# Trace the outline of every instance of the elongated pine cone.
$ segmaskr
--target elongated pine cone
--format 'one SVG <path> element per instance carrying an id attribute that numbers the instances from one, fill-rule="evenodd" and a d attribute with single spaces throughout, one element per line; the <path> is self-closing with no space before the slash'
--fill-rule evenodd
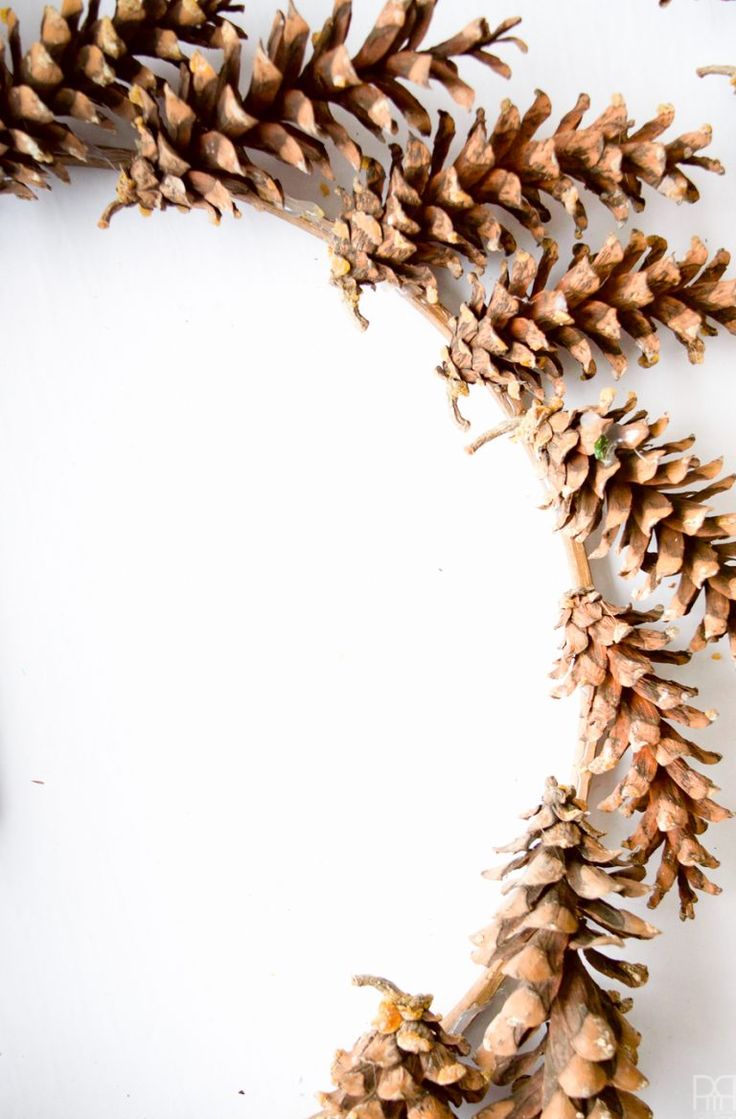
<path id="1" fill-rule="evenodd" d="M 499 222 L 493 208 L 479 191 L 465 192 L 463 182 L 475 170 L 472 135 L 452 165 L 444 166 L 456 129 L 450 115 L 441 112 L 433 149 L 417 138 L 411 138 L 405 151 L 397 145 L 392 146 L 393 163 L 388 179 L 381 164 L 375 160 L 366 160 L 363 179 L 356 181 L 352 197 L 343 193 L 344 213 L 335 225 L 332 252 L 332 277 L 343 289 L 357 313 L 360 287 L 389 281 L 424 295 L 432 304 L 438 301 L 436 270 L 448 269 L 455 278 L 463 275 L 463 257 L 483 269 L 489 251 L 513 251 L 515 241 Z"/>
<path id="2" fill-rule="evenodd" d="M 373 1030 L 361 1038 L 349 1052 L 338 1050 L 332 1072 L 335 1090 L 320 1097 L 322 1109 L 317 1119 L 452 1119 L 456 1114 L 454 1108 L 464 1102 L 480 1102 L 486 1093 L 487 1077 L 466 1059 L 471 1047 L 461 1038 L 446 1034 L 441 1027 L 439 1017 L 431 1013 L 432 996 L 409 996 L 386 980 L 360 976 L 355 979 L 356 984 L 374 986 L 384 995 Z"/>
<path id="3" fill-rule="evenodd" d="M 626 246 L 612 235 L 595 254 L 585 245 L 577 246 L 568 270 L 551 287 L 548 280 L 559 255 L 556 243 L 546 240 L 539 261 L 525 251 L 518 252 L 508 265 L 504 264 L 489 296 L 475 276 L 471 295 L 454 321 L 452 337 L 439 372 L 447 379 L 451 400 L 465 394 L 472 383 L 494 384 L 518 399 L 524 391 L 541 397 L 545 376 L 558 379 L 568 356 L 578 364 L 583 378 L 592 377 L 596 371 L 595 351 L 602 353 L 618 378 L 629 364 L 623 345 L 627 337 L 643 351 L 639 362 L 648 368 L 659 359 L 661 328 L 670 331 L 686 347 L 691 362 L 701 362 L 704 350 L 702 335 L 715 335 L 718 325 L 736 334 L 736 279 L 722 280 L 731 257 L 720 249 L 709 263 L 706 246 L 696 237 L 682 261 L 667 255 L 667 241 L 633 231 Z"/>
<path id="4" fill-rule="evenodd" d="M 434 270 L 447 267 L 453 275 L 463 274 L 462 256 L 484 269 L 489 252 L 514 249 L 514 237 L 500 222 L 496 211 L 507 211 L 541 241 L 550 215 L 542 197 L 554 198 L 565 206 L 581 231 L 588 223 L 576 181 L 598 195 L 621 221 L 627 216 L 629 204 L 642 209 L 641 182 L 645 182 L 679 200 L 697 198 L 697 193 L 678 165 L 684 160 L 721 172 L 720 163 L 694 157 L 694 150 L 710 141 L 709 129 L 663 145 L 653 139 L 671 123 L 672 111 L 667 109 L 628 139 L 626 106 L 619 100 L 586 129 L 578 128 L 590 101 L 584 95 L 547 140 L 533 140 L 534 134 L 552 111 L 547 95 L 540 93 L 524 117 L 507 101 L 490 135 L 482 109 L 456 159 L 447 162 L 455 128 L 450 116 L 442 113 L 432 145 L 412 137 L 405 151 L 395 145 L 389 178 L 373 159 L 366 163 L 364 178 L 356 181 L 352 196 L 344 196 L 344 211 L 335 235 L 333 274 L 348 290 L 354 304 L 358 287 L 386 280 L 414 285 L 433 303 L 438 298 Z M 576 255 L 577 269 L 559 289 L 570 294 L 570 325 L 574 325 L 574 308 L 582 295 L 595 310 L 608 295 L 612 311 L 632 312 L 666 294 L 671 301 L 692 277 L 691 258 L 681 263 L 687 278 L 673 264 L 653 270 L 667 243 L 637 235 L 626 252 L 613 237 L 595 258 L 583 247 Z M 616 365 L 610 341 L 612 324 L 589 312 L 584 321 L 602 335 L 599 344 Z M 632 283 L 625 285 L 610 273 L 631 270 L 647 248 L 648 256 L 636 278 L 636 299 L 632 304 Z M 654 308 L 654 317 L 676 318 L 673 309 Z M 649 267 L 658 286 L 651 290 L 645 282 Z M 546 278 L 552 260 L 545 256 L 541 269 Z M 585 275 L 582 257 L 592 258 Z M 637 323 L 636 339 L 642 336 L 641 324 Z M 576 293 L 574 282 L 585 285 Z M 649 361 L 655 360 L 650 342 Z M 601 288 L 599 299 L 591 298 Z"/>
<path id="5" fill-rule="evenodd" d="M 529 829 L 520 839 L 502 850 L 515 856 L 504 868 L 487 874 L 495 879 L 520 871 L 520 877 L 509 887 L 513 894 L 491 926 L 477 936 L 476 962 L 504 976 L 492 1006 L 500 1005 L 488 1027 L 476 1058 L 496 1084 L 511 1085 L 509 1096 L 484 1109 L 477 1119 L 574 1119 L 578 1117 L 624 1116 L 636 1119 L 651 1115 L 649 1109 L 635 1095 L 647 1082 L 637 1068 L 639 1035 L 625 1018 L 631 1002 L 601 988 L 592 973 L 597 972 L 629 987 L 640 987 L 648 978 L 645 966 L 612 959 L 600 950 L 608 946 L 622 946 L 628 937 L 651 939 L 658 931 L 647 922 L 607 900 L 611 895 L 638 896 L 646 892 L 642 868 L 624 863 L 617 852 L 606 850 L 574 791 L 549 778 L 541 804 L 526 816 Z"/>
<path id="6" fill-rule="evenodd" d="M 281 188 L 273 177 L 254 165 L 241 140 L 252 122 L 232 89 L 240 70 L 240 40 L 232 24 L 225 23 L 217 36 L 224 55 L 219 71 L 198 51 L 181 67 L 177 92 L 167 82 L 150 92 L 135 84 L 129 94 L 139 113 L 134 122 L 136 129 L 136 155 L 120 175 L 116 190 L 116 200 L 107 207 L 99 223 L 104 227 L 117 210 L 137 204 L 145 213 L 173 206 L 185 211 L 195 207 L 205 209 L 216 222 L 224 213 L 238 215 L 235 198 L 258 197 L 278 207 L 284 202 Z"/>
<path id="7" fill-rule="evenodd" d="M 34 198 L 34 190 L 48 186 L 48 173 L 67 181 L 66 161 L 85 161 L 90 145 L 75 132 L 78 123 L 116 131 L 115 116 L 131 121 L 138 111 L 128 98 L 131 84 L 151 91 L 160 81 L 145 62 L 152 60 L 177 64 L 185 57 L 181 44 L 211 47 L 227 13 L 242 9 L 228 0 L 190 0 L 178 4 L 160 0 L 118 0 L 113 17 L 100 15 L 100 0 L 92 0 L 84 11 L 81 0 L 64 0 L 60 10 L 46 6 L 39 39 L 24 51 L 17 19 L 12 11 L 6 11 L 9 57 L 0 37 L 0 191 L 7 191 L 25 199 Z"/>
<path id="8" fill-rule="evenodd" d="M 642 613 L 629 606 L 613 606 L 594 591 L 574 591 L 564 598 L 559 625 L 564 631 L 563 649 L 552 676 L 560 680 L 554 695 L 568 695 L 580 687 L 586 692 L 582 723 L 592 773 L 597 775 L 614 769 L 629 748 L 633 753 L 629 769 L 612 794 L 598 807 L 630 816 L 637 812 L 643 814 L 637 828 L 625 842 L 635 861 L 645 865 L 661 846 L 662 856 L 649 906 L 655 908 L 676 883 L 679 891 L 681 918 L 692 918 L 698 890 L 713 894 L 721 892 L 700 868 L 718 868 L 719 862 L 699 841 L 709 824 L 730 818 L 732 814 L 711 799 L 716 786 L 690 764 L 691 760 L 709 766 L 721 760 L 720 754 L 705 750 L 683 736 L 673 723 L 692 731 L 708 727 L 716 715 L 690 705 L 698 690 L 659 676 L 657 664 L 687 664 L 691 654 L 670 650 L 672 633 L 651 627 L 661 616 L 661 609 Z"/>
<path id="9" fill-rule="evenodd" d="M 645 410 L 636 410 L 637 398 L 632 393 L 621 407 L 613 407 L 613 392 L 605 391 L 598 406 L 567 410 L 541 410 L 538 425 L 526 429 L 551 491 L 550 502 L 558 511 L 557 526 L 575 541 L 586 541 L 599 527 L 602 531 L 600 542 L 591 557 L 605 556 L 616 541 L 624 559 L 621 573 L 626 576 L 645 576 L 636 596 L 650 594 L 664 579 L 677 581 L 665 616 L 667 621 L 687 614 L 704 598 L 703 616 L 690 646 L 696 650 L 728 633 L 736 656 L 736 514 L 715 514 L 708 502 L 715 496 L 732 488 L 736 475 L 721 476 L 722 458 L 704 464 L 690 451 L 695 437 L 659 443 L 658 438 L 668 426 L 668 417 L 651 420 Z"/>

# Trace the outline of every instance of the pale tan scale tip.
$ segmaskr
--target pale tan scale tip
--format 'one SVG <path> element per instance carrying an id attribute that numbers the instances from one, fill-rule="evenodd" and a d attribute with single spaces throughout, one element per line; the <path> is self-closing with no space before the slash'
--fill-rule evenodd
<path id="1" fill-rule="evenodd" d="M 715 722 L 719 717 L 720 713 L 714 709 L 709 710 L 704 713 L 711 723 Z"/>
<path id="2" fill-rule="evenodd" d="M 614 400 L 616 394 L 615 389 L 609 387 L 602 390 L 599 398 L 601 408 L 609 409 Z"/>

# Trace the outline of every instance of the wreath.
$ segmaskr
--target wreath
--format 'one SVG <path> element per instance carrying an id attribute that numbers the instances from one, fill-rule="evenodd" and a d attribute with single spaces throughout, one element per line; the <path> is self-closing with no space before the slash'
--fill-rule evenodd
<path id="1" fill-rule="evenodd" d="M 568 374 L 591 380 L 601 360 L 622 378 L 635 349 L 644 368 L 658 361 L 662 334 L 674 335 L 693 362 L 703 361 L 706 339 L 722 329 L 736 334 L 736 279 L 725 279 L 730 257 L 724 249 L 711 256 L 700 238 L 677 260 L 663 238 L 635 231 L 591 247 L 580 238 L 567 264 L 547 230 L 555 209 L 564 209 L 582 239 L 589 205 L 604 205 L 620 223 L 645 206 L 645 186 L 679 202 L 696 202 L 700 173 L 722 173 L 721 163 L 707 155 L 709 127 L 669 137 L 675 111 L 668 105 L 637 128 L 620 96 L 592 120 L 585 94 L 551 127 L 552 105 L 541 91 L 524 110 L 505 100 L 495 121 L 480 108 L 464 140 L 446 108 L 433 117 L 420 92 L 435 85 L 464 110 L 475 100 L 460 67 L 472 60 L 508 78 L 507 50 L 526 49 L 511 18 L 493 27 L 483 18 L 430 47 L 435 0 L 389 0 L 362 45 L 350 47 L 351 0 L 337 0 L 323 27 L 314 34 L 293 5 L 276 14 L 268 41 L 253 51 L 250 81 L 242 85 L 240 5 L 226 0 L 119 0 L 112 16 L 101 14 L 99 0 L 63 0 L 60 10 L 45 8 L 38 40 L 24 46 L 13 10 L 3 9 L 4 41 L 0 43 L 0 192 L 30 201 L 75 166 L 118 170 L 115 196 L 99 221 L 104 228 L 122 208 L 203 210 L 215 223 L 247 204 L 324 240 L 332 277 L 362 327 L 362 290 L 383 283 L 397 288 L 445 337 L 438 370 L 457 424 L 467 427 L 461 404 L 475 386 L 497 399 L 505 419 L 468 446 L 471 453 L 507 433 L 525 448 L 540 474 L 570 557 L 571 587 L 562 604 L 555 695 L 580 694 L 582 714 L 574 787 L 550 777 L 520 839 L 501 849 L 510 859 L 490 877 L 509 877 L 509 897 L 493 923 L 475 938 L 479 980 L 444 1018 L 433 1012 L 431 996 L 407 994 L 386 979 L 355 977 L 382 995 L 374 1028 L 333 1063 L 333 1089 L 321 1097 L 320 1119 L 452 1119 L 464 1103 L 483 1105 L 478 1119 L 639 1119 L 652 1113 L 638 1095 L 646 1082 L 637 1065 L 639 1035 L 629 1019 L 631 1000 L 619 992 L 647 982 L 646 967 L 608 954 L 658 930 L 624 903 L 643 896 L 654 909 L 676 889 L 682 918 L 693 918 L 699 893 L 718 894 L 705 832 L 732 814 L 713 798 L 714 786 L 704 771 L 720 757 L 692 739 L 715 718 L 696 703 L 697 691 L 667 674 L 725 636 L 736 656 L 736 513 L 715 513 L 710 501 L 733 486 L 720 461 L 701 462 L 693 438 L 670 439 L 666 420 L 607 390 L 585 407 L 566 405 Z M 593 584 L 589 558 L 621 554 L 621 573 L 636 580 L 636 601 L 663 587 L 667 607 L 648 610 L 605 600 Z M 624 853 L 608 849 L 589 817 L 589 803 L 631 821 Z M 296 169 L 321 190 L 319 204 L 286 192 Z M 693 613 L 698 624 L 689 647 L 681 648 L 670 622 Z M 595 783 L 615 769 L 620 779 L 601 804 Z M 482 1017 L 481 1043 L 472 1047 L 465 1034 Z M 656 865 L 653 886 L 643 882 L 650 861 Z M 736 79 L 734 68 L 703 69 Z"/>

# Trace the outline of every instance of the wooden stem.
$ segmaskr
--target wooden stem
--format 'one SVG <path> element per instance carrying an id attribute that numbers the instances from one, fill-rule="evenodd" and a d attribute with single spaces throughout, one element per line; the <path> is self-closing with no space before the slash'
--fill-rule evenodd
<path id="1" fill-rule="evenodd" d="M 572 589 L 590 590 L 595 588 L 589 561 L 584 545 L 566 536 L 564 537 L 569 566 L 572 577 Z"/>
<path id="2" fill-rule="evenodd" d="M 496 439 L 512 432 L 517 429 L 521 421 L 521 417 L 513 417 L 500 423 L 488 431 L 466 446 L 465 450 L 469 454 L 474 454 L 480 449 L 488 443 Z"/>
<path id="3" fill-rule="evenodd" d="M 499 963 L 495 968 L 486 970 L 442 1020 L 442 1026 L 448 1033 L 453 1034 L 465 1032 L 480 1013 L 489 1005 L 500 985 L 503 978 Z"/>
<path id="4" fill-rule="evenodd" d="M 736 84 L 736 66 L 728 65 L 708 65 L 697 69 L 697 74 L 701 77 L 711 75 L 727 76 Z"/>

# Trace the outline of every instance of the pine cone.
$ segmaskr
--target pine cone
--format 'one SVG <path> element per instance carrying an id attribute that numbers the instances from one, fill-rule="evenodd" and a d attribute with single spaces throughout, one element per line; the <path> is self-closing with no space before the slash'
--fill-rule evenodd
<path id="1" fill-rule="evenodd" d="M 311 31 L 290 1 L 288 15 L 277 12 L 266 49 L 259 48 L 255 56 L 252 80 L 243 105 L 256 123 L 253 140 L 287 161 L 299 166 L 313 162 L 317 137 L 320 163 L 329 163 L 321 141 L 329 138 L 356 168 L 360 167 L 361 151 L 332 113 L 333 105 L 351 114 L 376 136 L 397 129 L 390 112 L 392 103 L 414 128 L 427 135 L 432 130 L 429 114 L 401 82 L 428 86 L 432 80 L 439 82 L 460 105 L 469 109 L 475 97 L 472 89 L 460 79 L 454 57 L 472 57 L 505 78 L 510 76 L 509 66 L 486 48 L 510 42 L 526 51 L 525 43 L 508 33 L 521 22 L 518 18 L 508 19 L 492 30 L 485 19 L 477 19 L 449 40 L 423 50 L 419 49 L 430 27 L 437 0 L 388 0 L 358 53 L 351 58 L 346 45 L 352 14 L 352 0 L 335 0 L 333 14 L 314 38 L 311 59 L 305 60 Z"/>
<path id="2" fill-rule="evenodd" d="M 728 633 L 736 656 L 736 568 L 732 538 L 736 533 L 736 514 L 713 514 L 708 500 L 733 486 L 736 475 L 721 477 L 722 459 L 703 464 L 695 455 L 687 453 L 694 443 L 694 437 L 657 444 L 656 440 L 668 426 L 667 416 L 652 422 L 644 410 L 636 411 L 637 397 L 632 393 L 622 407 L 612 408 L 613 393 L 601 393 L 601 405 L 567 411 L 539 410 L 539 421 L 525 432 L 542 466 L 551 493 L 550 502 L 558 511 L 557 527 L 574 540 L 583 542 L 601 526 L 602 538 L 590 558 L 604 557 L 617 539 L 625 560 L 620 574 L 631 577 L 641 573 L 646 577 L 636 593 L 639 598 L 651 593 L 662 581 L 676 577 L 676 588 L 665 616 L 669 620 L 688 614 L 703 596 L 704 613 L 690 647 L 696 650 Z"/>
<path id="3" fill-rule="evenodd" d="M 519 1119 L 627 1116 L 638 1119 L 651 1113 L 633 1094 L 647 1083 L 636 1067 L 639 1036 L 624 1017 L 631 1003 L 599 987 L 590 969 L 631 988 L 647 981 L 646 967 L 609 958 L 600 948 L 610 945 L 621 946 L 627 937 L 652 938 L 658 931 L 640 918 L 603 900 L 610 895 L 638 896 L 645 892 L 640 868 L 623 863 L 617 853 L 603 847 L 574 791 L 549 779 L 541 805 L 528 815 L 528 832 L 503 850 L 517 855 L 506 867 L 487 876 L 500 878 L 518 870 L 523 872 L 513 887 L 513 895 L 492 925 L 477 936 L 476 961 L 489 968 L 499 969 L 504 978 L 495 998 L 501 1005 L 488 1027 L 476 1058 L 495 1083 L 512 1085 L 510 1095 L 480 1112 L 478 1119 Z"/>
<path id="4" fill-rule="evenodd" d="M 116 211 L 137 204 L 145 212 L 175 206 L 184 212 L 194 207 L 205 209 L 216 222 L 224 212 L 239 216 L 234 198 L 257 197 L 279 207 L 283 201 L 281 188 L 274 178 L 251 162 L 242 143 L 243 130 L 248 128 L 250 119 L 238 102 L 234 87 L 240 67 L 240 40 L 233 26 L 226 21 L 218 31 L 218 44 L 223 50 L 223 61 L 218 71 L 198 51 L 181 67 L 178 93 L 167 82 L 152 92 L 134 85 L 129 96 L 140 112 L 134 121 L 137 132 L 136 156 L 118 179 L 116 200 L 106 208 L 100 223 L 104 228 Z"/>
<path id="5" fill-rule="evenodd" d="M 675 111 L 671 105 L 660 107 L 657 116 L 633 132 L 625 101 L 618 94 L 602 114 L 585 127 L 580 127 L 591 102 L 588 94 L 581 94 L 573 108 L 563 116 L 550 138 L 534 139 L 537 132 L 552 114 L 550 97 L 538 90 L 534 101 L 524 115 L 509 101 L 504 101 L 492 134 L 487 137 L 482 113 L 476 123 L 476 147 L 487 152 L 487 171 L 481 187 L 531 231 L 537 240 L 542 241 L 550 215 L 541 197 L 546 195 L 562 203 L 574 219 L 578 232 L 587 227 L 587 216 L 575 185 L 579 183 L 598 197 L 619 221 L 627 220 L 630 207 L 639 212 L 644 206 L 642 183 L 678 201 L 696 202 L 700 195 L 682 167 L 695 167 L 721 174 L 725 171 L 719 161 L 694 154 L 711 143 L 712 131 L 708 125 L 663 144 L 658 139 L 674 121 Z"/>
<path id="6" fill-rule="evenodd" d="M 515 249 L 514 237 L 500 224 L 491 205 L 466 192 L 463 185 L 473 166 L 475 146 L 472 134 L 451 167 L 444 166 L 456 130 L 449 114 L 441 112 L 433 149 L 417 138 L 410 140 L 405 151 L 392 144 L 393 165 L 387 182 L 383 166 L 375 160 L 366 161 L 363 181 L 356 181 L 352 197 L 343 193 L 344 213 L 335 225 L 332 253 L 332 276 L 343 289 L 358 315 L 360 287 L 388 281 L 425 296 L 433 304 L 439 299 L 435 270 L 446 268 L 457 278 L 463 275 L 462 256 L 483 269 L 489 252 Z"/>
<path id="7" fill-rule="evenodd" d="M 92 0 L 84 15 L 81 0 L 65 0 L 60 11 L 47 7 L 42 21 L 40 38 L 24 53 L 17 20 L 12 10 L 6 13 L 11 63 L 9 67 L 4 46 L 0 40 L 0 192 L 4 190 L 23 198 L 33 198 L 35 189 L 46 187 L 49 172 L 67 181 L 66 161 L 85 161 L 90 148 L 76 133 L 67 118 L 115 131 L 112 116 L 132 120 L 136 111 L 128 99 L 129 86 L 133 83 L 152 91 L 160 81 L 140 59 L 155 59 L 178 63 L 184 57 L 180 43 L 211 46 L 226 12 L 241 10 L 227 0 L 183 0 L 173 3 L 162 0 L 119 0 L 113 17 L 100 17 L 98 0 Z"/>
<path id="8" fill-rule="evenodd" d="M 634 231 L 625 247 L 612 236 L 595 255 L 586 245 L 577 247 L 568 271 L 551 287 L 547 284 L 558 255 L 556 243 L 546 240 L 539 262 L 524 251 L 517 253 L 509 267 L 503 266 L 489 298 L 480 282 L 474 276 L 472 294 L 453 324 L 453 334 L 439 372 L 446 378 L 452 400 L 467 393 L 467 385 L 479 382 L 497 385 L 517 399 L 525 391 L 541 397 L 545 374 L 556 381 L 562 371 L 564 358 L 569 354 L 579 365 L 584 378 L 595 375 L 594 346 L 603 353 L 618 378 L 627 369 L 627 359 L 620 340 L 627 334 L 642 350 L 640 364 L 649 367 L 658 360 L 660 345 L 658 325 L 671 331 L 687 349 L 691 362 L 701 362 L 705 346 L 700 335 L 717 333 L 717 323 L 736 334 L 736 280 L 721 280 L 731 257 L 722 249 L 707 263 L 707 251 L 701 240 L 694 238 L 689 252 L 681 262 L 666 256 L 666 241 Z"/>
<path id="9" fill-rule="evenodd" d="M 673 722 L 692 730 L 708 727 L 716 713 L 704 712 L 690 705 L 698 690 L 661 677 L 654 664 L 684 664 L 690 660 L 690 653 L 670 650 L 672 634 L 649 626 L 661 618 L 661 609 L 644 613 L 608 603 L 595 591 L 574 591 L 564 598 L 559 626 L 564 630 L 564 647 L 552 675 L 561 681 L 553 693 L 557 696 L 569 695 L 578 687 L 586 690 L 583 724 L 591 762 L 588 769 L 596 775 L 615 769 L 628 748 L 635 751 L 628 773 L 599 808 L 630 816 L 635 812 L 644 813 L 640 825 L 624 843 L 643 866 L 661 846 L 663 856 L 649 904 L 654 909 L 677 881 L 682 919 L 693 918 L 697 889 L 712 894 L 720 892 L 699 867 L 714 868 L 720 864 L 698 841 L 710 823 L 730 819 L 731 813 L 710 799 L 717 786 L 690 766 L 687 758 L 708 765 L 718 762 L 722 756 L 696 746 L 672 726 Z"/>
<path id="10" fill-rule="evenodd" d="M 514 236 L 498 222 L 494 210 L 506 210 L 541 241 L 551 214 L 542 201 L 543 194 L 560 201 L 574 218 L 578 231 L 588 224 L 575 181 L 599 196 L 620 221 L 627 217 L 629 204 L 642 209 L 641 182 L 647 183 L 679 200 L 695 201 L 697 192 L 680 167 L 690 163 L 721 172 L 721 164 L 692 155 L 711 139 L 707 128 L 664 145 L 654 141 L 673 119 L 669 108 L 629 137 L 625 104 L 619 100 L 587 129 L 578 128 L 590 100 L 582 95 L 573 111 L 564 117 L 553 136 L 543 141 L 531 138 L 552 111 L 548 97 L 541 92 L 523 118 L 516 107 L 506 101 L 490 136 L 482 109 L 454 163 L 446 164 L 455 124 L 443 113 L 432 146 L 412 138 L 405 152 L 395 146 L 388 183 L 381 167 L 369 160 L 364 181 L 356 181 L 352 196 L 345 196 L 343 217 L 336 230 L 334 272 L 355 305 L 360 286 L 388 280 L 420 288 L 431 302 L 438 298 L 433 268 L 448 268 L 455 276 L 462 274 L 462 256 L 482 270 L 491 251 L 513 251 Z M 624 251 L 613 238 L 586 271 L 579 261 L 587 249 L 577 251 L 574 279 L 586 284 L 580 294 L 587 299 L 601 288 L 599 300 L 609 294 L 611 307 L 626 312 L 679 293 L 684 281 L 673 264 L 665 277 L 661 266 L 653 276 L 663 289 L 648 290 L 644 276 L 636 279 L 638 301 L 632 305 L 630 287 L 622 291 L 617 271 L 631 270 L 648 245 L 651 266 L 667 249 L 661 238 L 648 242 L 640 236 L 630 245 L 624 266 Z M 588 313 L 586 321 L 602 339 L 598 344 L 610 354 L 610 321 L 601 324 Z M 712 296 L 697 290 L 692 298 L 705 304 L 709 314 Z M 542 268 L 551 267 L 552 245 L 548 245 Z M 736 320 L 733 291 L 729 292 L 731 320 Z M 669 306 L 661 311 L 671 320 L 674 313 Z M 636 322 L 635 338 L 641 336 L 641 324 Z M 651 310 L 659 317 L 659 302 Z"/>
<path id="11" fill-rule="evenodd" d="M 350 1052 L 337 1051 L 332 1073 L 335 1090 L 319 1097 L 323 1109 L 315 1119 L 453 1119 L 456 1113 L 452 1108 L 464 1102 L 478 1102 L 486 1095 L 487 1077 L 466 1060 L 470 1047 L 462 1038 L 445 1034 L 438 1017 L 430 1012 L 432 996 L 408 996 L 386 980 L 357 976 L 355 983 L 375 987 L 384 994 L 374 1029 L 359 1040 Z"/>

